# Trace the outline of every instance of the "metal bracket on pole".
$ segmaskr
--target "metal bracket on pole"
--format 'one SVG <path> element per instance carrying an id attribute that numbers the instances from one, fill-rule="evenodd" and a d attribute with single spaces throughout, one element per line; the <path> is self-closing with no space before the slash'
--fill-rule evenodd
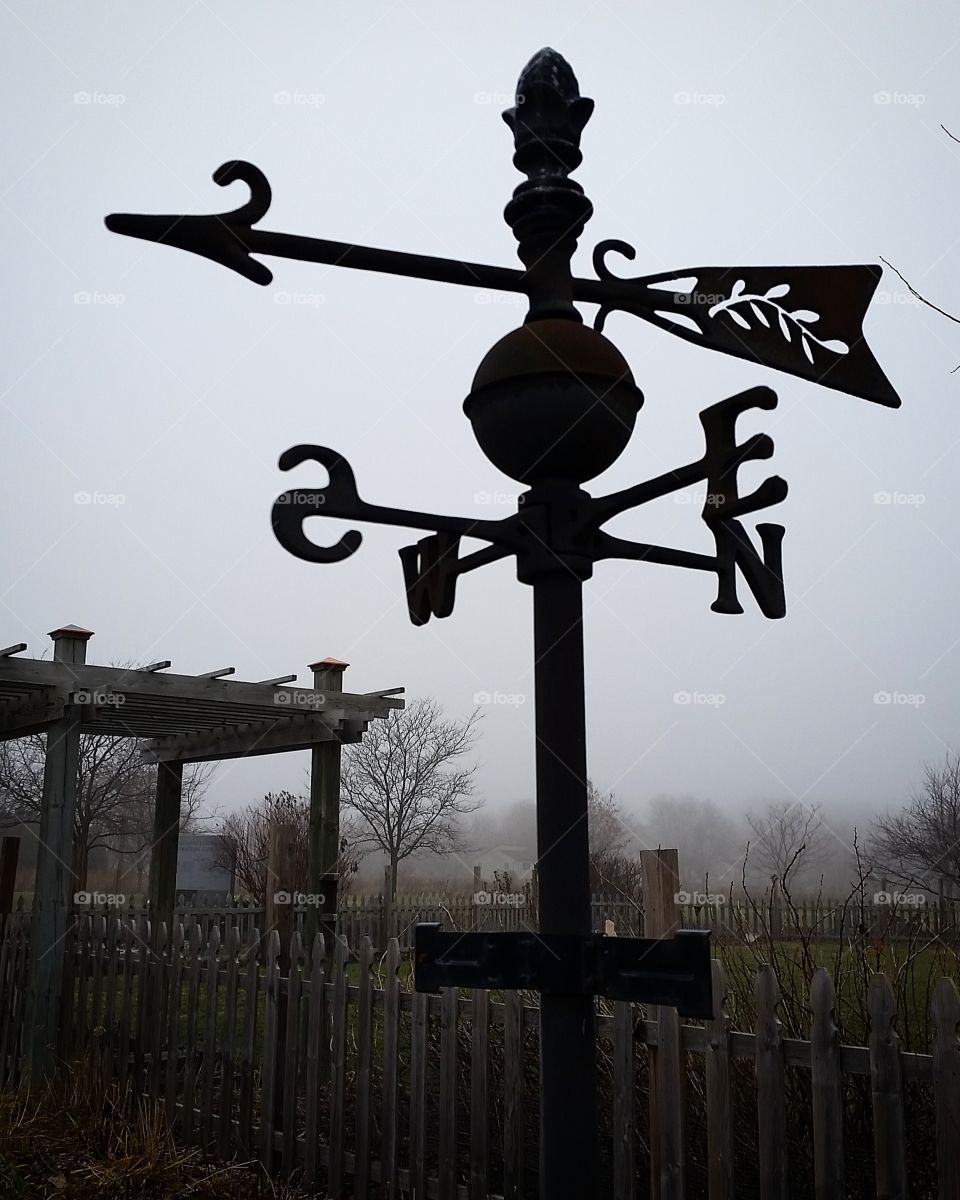
<path id="1" fill-rule="evenodd" d="M 442 987 L 538 990 L 545 993 L 602 995 L 610 999 L 674 1006 L 682 1016 L 705 1019 L 713 1018 L 709 930 L 680 930 L 671 938 L 611 938 L 600 934 L 580 935 L 539 934 L 531 932 L 443 932 L 440 923 L 418 923 L 415 929 L 415 990 L 434 993 Z"/>

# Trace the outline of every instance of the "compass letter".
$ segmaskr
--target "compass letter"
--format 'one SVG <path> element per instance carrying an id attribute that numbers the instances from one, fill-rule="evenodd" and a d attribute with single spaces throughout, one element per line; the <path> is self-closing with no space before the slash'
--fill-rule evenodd
<path id="1" fill-rule="evenodd" d="M 403 569 L 410 618 L 414 625 L 425 625 L 432 615 L 441 618 L 449 616 L 453 612 L 456 581 L 459 565 L 458 553 L 460 536 L 441 532 L 422 539 L 414 545 L 405 547 L 399 551 Z"/>
<path id="2" fill-rule="evenodd" d="M 736 572 L 739 568 L 764 615 L 770 618 L 784 617 L 786 609 L 783 586 L 781 546 L 784 528 L 770 523 L 757 525 L 763 556 L 758 553 L 747 532 L 737 518 L 782 501 L 787 493 L 787 484 L 779 476 L 771 476 L 747 496 L 740 496 L 737 471 L 743 462 L 771 458 L 774 443 L 768 435 L 758 434 L 739 444 L 736 439 L 736 419 L 749 408 L 774 409 L 777 403 L 776 393 L 766 388 L 754 388 L 709 407 L 700 414 L 706 441 L 704 460 L 707 493 L 702 516 L 715 538 L 717 554 L 718 596 L 711 608 L 717 612 L 737 614 L 744 612 L 737 597 Z"/>

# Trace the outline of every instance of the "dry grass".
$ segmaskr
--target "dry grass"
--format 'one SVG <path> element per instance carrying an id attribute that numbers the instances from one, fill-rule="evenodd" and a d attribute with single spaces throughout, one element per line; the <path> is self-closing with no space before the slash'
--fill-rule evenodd
<path id="1" fill-rule="evenodd" d="M 243 1200 L 301 1200 L 303 1193 L 267 1179 L 256 1162 L 221 1163 L 205 1158 L 200 1150 L 176 1146 L 159 1107 L 135 1100 L 122 1104 L 115 1089 L 91 1089 L 84 1071 L 74 1070 L 39 1093 L 0 1094 L 0 1195 L 6 1200 L 52 1200 L 157 1200 L 168 1197 L 227 1198 Z"/>

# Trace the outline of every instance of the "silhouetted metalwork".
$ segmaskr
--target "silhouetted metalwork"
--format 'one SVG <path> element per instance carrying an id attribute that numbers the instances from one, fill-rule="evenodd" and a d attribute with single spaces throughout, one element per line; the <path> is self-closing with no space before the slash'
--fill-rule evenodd
<path id="1" fill-rule="evenodd" d="M 346 457 L 327 446 L 299 445 L 280 456 L 282 471 L 313 461 L 327 473 L 325 486 L 293 488 L 277 498 L 271 518 L 277 538 L 290 553 L 309 562 L 334 563 L 356 554 L 363 536 L 354 528 L 326 547 L 308 537 L 303 524 L 311 516 L 399 526 L 426 534 L 400 551 L 410 618 L 417 626 L 452 614 L 459 577 L 506 556 L 515 559 L 518 579 L 533 588 L 539 905 L 539 931 L 534 934 L 451 934 L 432 924 L 416 931 L 416 988 L 429 991 L 441 986 L 536 987 L 541 990 L 541 1197 L 595 1195 L 599 1158 L 596 1121 L 595 994 L 676 1006 L 689 1015 L 712 1015 L 708 938 L 690 931 L 665 940 L 602 938 L 591 929 L 581 586 L 599 560 L 626 559 L 689 568 L 716 576 L 715 612 L 740 614 L 739 577 L 768 619 L 785 615 L 780 524 L 758 523 L 755 542 L 742 520 L 783 501 L 788 485 L 774 474 L 745 496 L 739 488 L 739 466 L 772 457 L 774 443 L 765 433 L 737 440 L 736 421 L 745 411 L 776 407 L 774 391 L 759 386 L 713 404 L 700 414 L 705 448 L 697 460 L 612 494 L 593 498 L 582 486 L 612 465 L 628 445 L 644 399 L 623 357 L 601 331 L 610 312 L 623 310 L 693 342 L 895 408 L 900 402 L 863 340 L 862 322 L 881 270 L 873 266 L 696 268 L 630 280 L 615 277 L 606 262 L 611 253 L 635 257 L 626 242 L 603 241 L 593 253 L 597 279 L 574 278 L 569 264 L 592 208 L 580 184 L 569 177 L 581 162 L 580 137 L 593 109 L 564 58 L 546 48 L 529 61 L 518 82 L 516 105 L 503 115 L 514 135 L 514 163 L 524 176 L 503 214 L 517 240 L 523 271 L 270 232 L 254 228 L 270 207 L 270 186 L 261 171 L 245 161 L 227 162 L 213 177 L 218 184 L 245 181 L 252 195 L 240 209 L 216 216 L 110 216 L 108 228 L 206 256 L 260 284 L 270 283 L 272 273 L 252 255 L 269 255 L 527 294 L 530 306 L 523 325 L 504 336 L 482 360 L 463 406 L 480 448 L 495 466 L 524 487 L 516 512 L 497 521 L 418 512 L 364 502 Z M 698 483 L 707 484 L 702 517 L 715 542 L 713 555 L 626 540 L 603 528 L 615 516 Z M 595 329 L 583 325 L 577 302 L 598 304 Z M 464 539 L 482 544 L 464 554 Z"/>
<path id="2" fill-rule="evenodd" d="M 677 1008 L 681 1016 L 700 1019 L 712 1017 L 711 993 L 710 934 L 705 930 L 684 930 L 669 938 L 620 938 L 594 934 L 588 937 L 517 932 L 443 932 L 440 923 L 420 922 L 416 928 L 415 971 L 419 990 L 437 991 L 444 986 L 534 990 L 567 994 L 574 991 L 587 996 L 602 995 L 614 1000 L 635 1000 Z"/>

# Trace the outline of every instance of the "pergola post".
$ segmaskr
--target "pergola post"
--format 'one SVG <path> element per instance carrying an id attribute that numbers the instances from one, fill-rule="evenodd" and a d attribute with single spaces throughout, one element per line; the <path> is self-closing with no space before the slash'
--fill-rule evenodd
<path id="1" fill-rule="evenodd" d="M 161 922 L 165 922 L 171 936 L 175 914 L 177 866 L 181 810 L 183 761 L 160 761 L 158 765 L 149 884 L 150 915 L 153 931 L 158 930 Z"/>
<path id="2" fill-rule="evenodd" d="M 305 945 L 309 956 L 315 934 L 318 930 L 323 934 L 326 950 L 330 954 L 335 943 L 338 902 L 339 821 L 341 756 L 341 741 L 336 739 L 313 745 L 311 752 L 310 803 L 307 892 L 313 895 L 324 894 L 324 905 L 308 904 L 305 920 Z M 314 674 L 314 689 L 342 692 L 343 674 L 349 664 L 333 657 L 309 665 Z"/>
<path id="3" fill-rule="evenodd" d="M 62 717 L 47 726 L 42 799 L 31 926 L 28 1001 L 29 1022 L 24 1047 L 25 1065 L 32 1081 L 37 1082 L 50 1075 L 62 1003 L 63 951 L 68 915 L 75 886 L 73 870 L 73 833 L 82 710 L 78 705 L 66 704 Z M 86 645 L 93 632 L 73 625 L 52 631 L 55 661 L 82 665 L 86 659 Z"/>

